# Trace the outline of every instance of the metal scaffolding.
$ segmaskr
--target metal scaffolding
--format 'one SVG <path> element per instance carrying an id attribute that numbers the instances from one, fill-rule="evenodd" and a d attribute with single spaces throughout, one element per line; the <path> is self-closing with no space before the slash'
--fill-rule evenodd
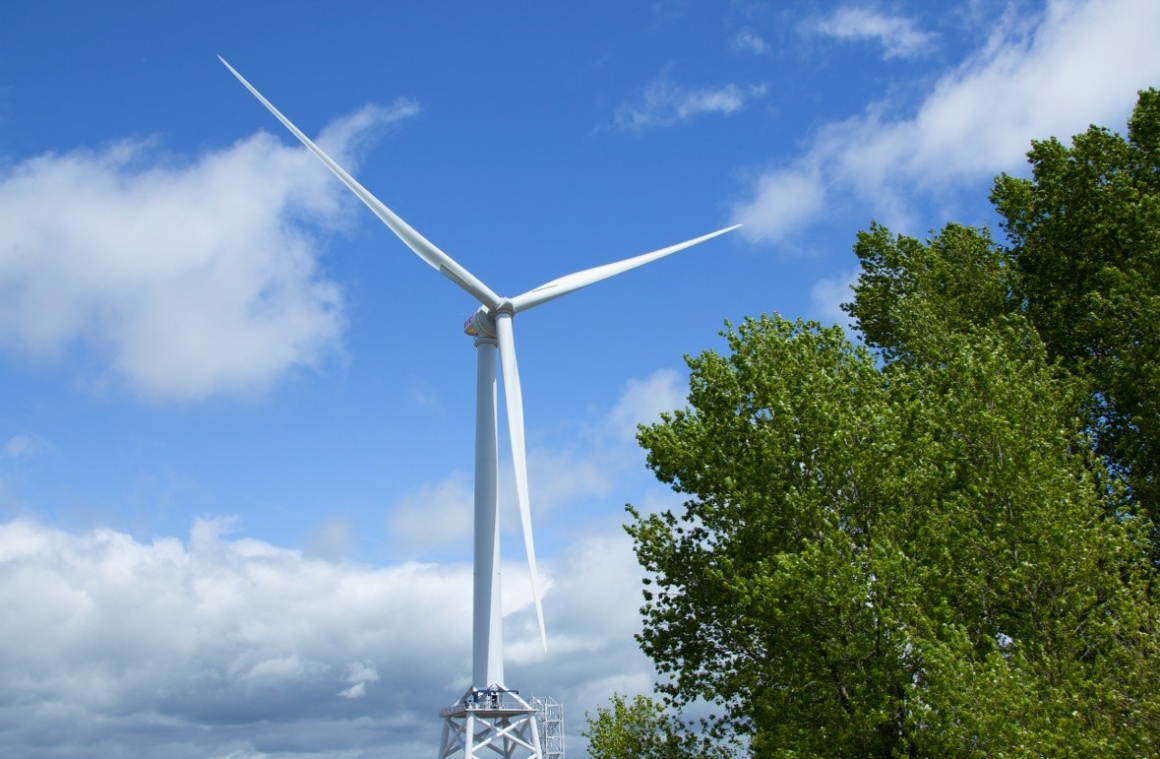
<path id="1" fill-rule="evenodd" d="M 563 704 L 550 697 L 534 696 L 528 701 L 536 710 L 544 759 L 565 759 L 565 742 L 563 712 Z"/>

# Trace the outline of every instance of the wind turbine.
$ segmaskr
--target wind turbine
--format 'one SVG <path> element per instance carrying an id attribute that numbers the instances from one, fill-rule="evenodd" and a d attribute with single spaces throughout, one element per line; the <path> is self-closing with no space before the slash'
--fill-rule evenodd
<path id="1" fill-rule="evenodd" d="M 488 750 L 504 757 L 514 757 L 519 749 L 528 750 L 527 759 L 544 759 L 531 706 L 504 685 L 502 645 L 498 495 L 498 440 L 496 382 L 496 350 L 499 354 L 516 490 L 535 608 L 542 646 L 548 650 L 535 558 L 529 501 L 522 397 L 513 333 L 513 316 L 574 291 L 739 228 L 737 224 L 650 253 L 566 275 L 511 298 L 502 297 L 406 223 L 368 191 L 293 124 L 219 54 L 219 61 L 299 140 L 384 222 L 414 253 L 477 300 L 482 305 L 464 324 L 464 332 L 473 337 L 477 352 L 473 628 L 473 685 L 456 705 L 442 712 L 445 721 L 440 759 L 446 759 L 462 751 L 463 759 L 473 759 Z"/>

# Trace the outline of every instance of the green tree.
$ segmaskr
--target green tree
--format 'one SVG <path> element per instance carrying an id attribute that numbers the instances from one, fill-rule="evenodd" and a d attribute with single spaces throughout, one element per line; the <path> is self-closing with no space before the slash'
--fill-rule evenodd
<path id="1" fill-rule="evenodd" d="M 714 743 L 685 724 L 656 701 L 646 696 L 638 695 L 630 701 L 620 694 L 614 694 L 608 707 L 599 708 L 595 717 L 588 715 L 587 728 L 581 732 L 589 741 L 588 751 L 592 759 L 727 759 L 732 755 L 727 746 Z"/>
<path id="2" fill-rule="evenodd" d="M 1097 468 L 1073 410 L 1082 387 L 1055 372 L 1033 330 L 1019 316 L 1006 316 L 982 328 L 944 335 L 921 362 L 898 362 L 881 369 L 871 354 L 850 344 L 840 330 L 774 318 L 751 319 L 727 333 L 730 355 L 707 352 L 691 360 L 689 407 L 640 432 L 656 476 L 691 497 L 679 513 L 638 514 L 630 527 L 639 559 L 654 578 L 646 596 L 641 644 L 666 678 L 659 686 L 677 707 L 700 698 L 723 706 L 722 725 L 746 737 L 754 757 L 1139 755 L 1153 753 L 1160 725 L 1149 561 L 1128 520 L 1105 519 L 1107 491 L 1092 475 Z"/>
<path id="3" fill-rule="evenodd" d="M 689 497 L 683 508 L 646 515 L 630 509 L 637 557 L 649 571 L 640 641 L 664 678 L 658 686 L 673 709 L 700 699 L 720 705 L 719 733 L 739 733 L 755 757 L 858 756 L 1160 756 L 1160 678 L 1157 646 L 1160 497 L 1160 93 L 1142 92 L 1125 138 L 1094 126 L 1066 147 L 1055 140 L 1033 143 L 1031 179 L 998 178 L 992 195 L 1007 240 L 997 242 L 988 231 L 950 224 L 924 242 L 872 225 L 854 244 L 864 269 L 848 309 L 868 347 L 856 348 L 839 329 L 763 316 L 727 330 L 728 354 L 691 357 L 689 406 L 639 434 L 656 476 Z"/>
<path id="4" fill-rule="evenodd" d="M 866 341 L 888 362 L 924 360 L 924 350 L 948 332 L 966 331 L 1012 312 L 1026 315 L 1053 360 L 1086 384 L 1080 412 L 1110 475 L 1124 485 L 1124 502 L 1116 505 L 1160 523 L 1160 91 L 1142 91 L 1125 138 L 1097 126 L 1074 138 L 1070 147 L 1054 139 L 1034 142 L 1029 155 L 1032 178 L 998 177 L 991 195 L 1008 240 L 1005 246 L 996 245 L 987 231 L 949 225 L 927 243 L 905 236 L 894 236 L 877 224 L 858 236 L 855 250 L 863 265 L 854 302 L 846 305 Z M 1160 537 L 1155 552 L 1160 561 Z"/>
<path id="5" fill-rule="evenodd" d="M 1110 469 L 1125 479 L 1130 507 L 1160 523 L 1160 90 L 1142 91 L 1125 138 L 1097 126 L 1074 138 L 1070 148 L 1054 139 L 1034 143 L 1029 158 L 1034 172 L 1030 179 L 1001 176 L 991 196 L 1012 244 L 1007 254 L 1016 273 L 1017 293 L 1050 354 L 1090 384 L 1087 418 Z"/>
<path id="6" fill-rule="evenodd" d="M 869 230 L 858 234 L 854 249 L 863 268 L 856 286 L 857 298 L 842 308 L 851 315 L 866 344 L 878 350 L 885 361 L 923 361 L 928 352 L 937 348 L 945 335 L 992 324 L 999 318 L 1019 310 L 1014 294 L 1013 273 L 1006 252 L 993 241 L 988 231 L 950 224 L 926 243 L 904 235 L 894 236 L 883 226 L 873 222 Z"/>

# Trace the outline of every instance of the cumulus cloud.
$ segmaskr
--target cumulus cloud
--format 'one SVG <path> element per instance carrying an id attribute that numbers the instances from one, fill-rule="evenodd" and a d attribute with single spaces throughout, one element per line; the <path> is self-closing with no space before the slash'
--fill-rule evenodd
<path id="1" fill-rule="evenodd" d="M 21 519 L 0 526 L 0 600 L 6 611 L 0 618 L 0 666 L 6 674 L 0 688 L 0 754 L 23 755 L 20 745 L 58 745 L 62 735 L 91 736 L 117 744 L 149 729 L 181 742 L 194 741 L 196 732 L 219 727 L 227 738 L 236 724 L 251 724 L 254 750 L 274 739 L 278 729 L 259 724 L 323 718 L 337 722 L 368 720 L 368 711 L 347 706 L 355 694 L 374 701 L 379 668 L 388 665 L 387 687 L 408 690 L 414 682 L 450 681 L 461 664 L 452 652 L 464 650 L 462 609 L 469 605 L 470 567 L 411 563 L 379 568 L 307 559 L 299 552 L 248 539 L 228 539 L 229 520 L 197 521 L 187 542 L 167 537 L 146 543 L 107 528 L 76 535 Z M 387 719 L 401 718 L 379 702 L 366 729 L 383 729 Z M 448 698 L 435 687 L 426 702 L 433 709 Z M 425 727 L 426 715 L 410 715 L 410 728 Z M 60 734 L 60 719 L 80 721 Z M 96 749 L 90 755 L 117 755 Z"/>
<path id="2" fill-rule="evenodd" d="M 730 83 L 717 87 L 688 88 L 672 83 L 665 73 L 650 83 L 636 102 L 623 104 L 616 111 L 613 126 L 621 130 L 643 130 L 651 128 L 672 126 L 705 115 L 719 115 L 728 116 L 743 110 L 750 101 L 763 97 L 768 89 L 765 85 L 742 85 Z"/>
<path id="3" fill-rule="evenodd" d="M 49 360 L 81 345 L 96 359 L 98 377 L 84 380 L 102 384 L 113 378 L 145 398 L 161 401 L 202 399 L 213 394 L 259 394 L 290 369 L 317 366 L 337 349 L 343 321 L 341 290 L 319 268 L 320 237 L 343 227 L 349 202 L 345 191 L 308 152 L 261 132 L 224 149 L 209 151 L 190 161 L 167 154 L 151 141 L 124 141 L 101 149 L 39 155 L 0 170 L 0 348 Z M 416 104 L 402 100 L 388 108 L 368 107 L 329 126 L 318 139 L 351 167 L 360 146 L 381 127 L 416 113 Z"/>
<path id="4" fill-rule="evenodd" d="M 862 115 L 820 128 L 806 152 L 790 164 L 770 169 L 754 178 L 747 197 L 734 205 L 733 220 L 746 224 L 748 233 L 775 241 L 815 223 L 829 204 L 854 197 L 887 223 L 904 226 L 908 223 L 908 203 L 916 193 L 928 194 L 1021 168 L 1031 140 L 1054 135 L 1063 137 L 1083 131 L 1091 122 L 1115 125 L 1124 122 L 1139 89 L 1160 80 L 1160 6 L 1149 0 L 1051 0 L 1040 17 L 1013 20 L 1000 26 L 984 47 L 937 80 L 913 116 L 895 115 L 888 103 L 873 103 Z"/>
<path id="5" fill-rule="evenodd" d="M 650 692 L 656 676 L 652 663 L 639 649 L 633 637 L 640 629 L 641 581 L 645 574 L 633 555 L 631 540 L 622 530 L 584 536 L 552 563 L 553 588 L 545 606 L 549 638 L 549 653 L 546 659 L 552 669 L 553 683 L 550 694 L 565 704 L 570 753 L 582 745 L 573 737 L 583 725 L 583 716 L 586 711 L 594 714 L 615 691 L 632 694 Z M 531 635 L 525 637 L 522 646 L 532 657 L 540 658 L 538 643 Z M 534 621 L 528 614 L 529 632 Z"/>
<path id="6" fill-rule="evenodd" d="M 198 520 L 187 539 L 159 538 L 146 542 L 107 528 L 74 534 L 20 518 L 0 525 L 0 669 L 0 755 L 41 757 L 162 755 L 176 757 L 291 755 L 378 757 L 428 754 L 436 748 L 440 727 L 437 711 L 457 698 L 469 671 L 471 567 L 465 564 L 403 563 L 381 567 L 313 560 L 300 552 L 229 534 L 237 526 L 227 519 Z M 648 686 L 653 672 L 633 642 L 640 573 L 625 535 L 618 533 L 583 536 L 544 569 L 549 578 L 547 611 L 552 655 L 543 657 L 526 586 L 515 567 L 505 567 L 505 576 L 517 576 L 506 595 L 509 680 L 528 693 L 550 694 L 568 704 L 571 733 L 582 725 L 581 715 L 608 697 L 605 684 Z"/>
<path id="7" fill-rule="evenodd" d="M 845 5 L 838 8 L 831 14 L 806 27 L 806 31 L 844 41 L 875 41 L 882 45 L 884 58 L 912 58 L 923 54 L 930 50 L 936 39 L 936 34 L 920 31 L 912 20 L 904 17 L 885 15 L 871 8 L 851 5 Z"/>
<path id="8" fill-rule="evenodd" d="M 442 729 L 437 714 L 469 686 L 472 566 L 465 560 L 436 563 L 396 559 L 379 567 L 346 560 L 351 526 L 342 518 L 323 521 L 306 537 L 307 550 L 291 549 L 239 535 L 240 523 L 232 518 L 200 518 L 185 539 L 164 536 L 145 541 L 109 528 L 71 532 L 23 518 L 0 524 L 0 662 L 0 756 L 76 757 L 176 757 L 341 756 L 356 759 L 431 754 Z M 616 404 L 567 438 L 582 441 L 562 451 L 542 442 L 532 449 L 533 475 L 547 458 L 556 487 L 533 490 L 538 532 L 565 524 L 566 540 L 550 545 L 539 563 L 550 652 L 541 649 L 528 575 L 518 540 L 502 566 L 506 681 L 525 695 L 550 695 L 565 704 L 569 752 L 583 752 L 583 715 L 603 705 L 612 692 L 648 692 L 657 673 L 637 645 L 642 570 L 618 521 L 569 522 L 581 509 L 552 509 L 560 504 L 629 492 L 646 510 L 659 507 L 658 485 L 642 473 L 632 431 L 685 402 L 683 374 L 668 369 L 626 382 Z M 465 474 L 452 474 L 447 481 L 402 500 L 392 523 L 416 547 L 439 538 L 454 518 L 466 553 L 471 543 L 470 482 Z M 633 477 L 648 479 L 647 487 L 634 491 Z"/>

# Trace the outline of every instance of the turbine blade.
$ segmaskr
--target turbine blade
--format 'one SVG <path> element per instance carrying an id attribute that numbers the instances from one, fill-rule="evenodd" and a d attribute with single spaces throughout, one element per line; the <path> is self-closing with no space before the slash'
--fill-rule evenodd
<path id="1" fill-rule="evenodd" d="M 547 652 L 547 641 L 535 557 L 529 502 L 522 397 L 515 350 L 511 314 L 501 312 L 495 317 L 508 422 L 515 476 L 516 489 L 537 617 L 543 648 Z"/>
<path id="2" fill-rule="evenodd" d="M 742 225 L 734 225 L 699 237 L 674 245 L 635 257 L 574 273 L 551 281 L 513 298 L 511 302 L 516 314 L 592 284 L 651 262 L 736 229 Z"/>
<path id="3" fill-rule="evenodd" d="M 219 59 L 240 82 L 308 149 L 324 164 L 356 195 L 413 251 L 422 259 L 473 296 L 488 308 L 495 308 L 502 301 L 494 292 L 457 262 L 421 235 L 376 198 L 294 125 L 248 82 L 244 77 L 219 55 Z"/>

